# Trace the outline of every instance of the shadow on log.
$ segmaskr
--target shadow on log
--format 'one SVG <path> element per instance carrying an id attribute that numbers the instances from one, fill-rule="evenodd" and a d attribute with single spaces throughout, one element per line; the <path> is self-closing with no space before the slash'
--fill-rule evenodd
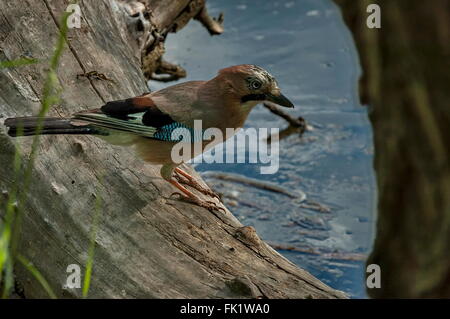
<path id="1" fill-rule="evenodd" d="M 110 146 L 98 139 L 84 136 L 42 136 L 25 210 L 19 249 L 44 276 L 58 297 L 72 298 L 81 296 L 81 289 L 64 288 L 68 276 L 67 267 L 74 263 L 84 268 L 88 255 L 89 235 L 95 210 L 96 195 L 102 199 L 100 222 L 97 231 L 95 255 L 89 298 L 327 298 L 346 297 L 343 293 L 330 288 L 280 255 L 259 239 L 252 227 L 244 227 L 230 212 L 213 214 L 204 209 L 169 198 L 174 189 L 159 176 L 159 167 L 146 164 L 135 157 L 129 149 Z M 135 96 L 147 91 L 146 80 L 142 73 L 151 74 L 156 70 L 160 53 L 150 58 L 152 51 L 142 59 L 140 48 L 148 49 L 148 39 L 140 44 L 127 29 L 129 25 L 120 4 L 112 0 L 80 1 L 83 16 L 82 28 L 69 30 L 68 47 L 63 53 L 58 71 L 58 80 L 63 90 L 61 102 L 51 109 L 49 116 L 66 116 L 72 113 L 101 105 L 105 102 Z M 58 35 L 58 22 L 69 1 L 37 0 L 24 1 L 0 1 L 0 60 L 13 60 L 25 54 L 46 62 L 51 54 L 51 47 Z M 45 63 L 0 70 L 0 113 L 3 117 L 24 116 L 38 113 L 46 70 Z M 160 33 L 164 38 L 168 31 L 179 30 L 180 17 L 205 18 L 204 1 L 151 1 L 148 8 L 152 13 L 153 34 Z M 3 129 L 0 138 L 0 189 L 9 189 L 15 181 L 13 171 L 14 145 Z M 41 286 L 26 269 L 16 264 L 15 274 L 26 298 L 48 297 Z M 25 154 L 30 150 L 31 140 L 24 138 L 17 141 Z"/>
<path id="2" fill-rule="evenodd" d="M 367 263 L 381 265 L 381 289 L 369 289 L 369 295 L 376 298 L 450 298 L 450 113 L 449 109 L 450 93 L 448 86 L 450 82 L 450 2 L 443 0 L 429 2 L 417 0 L 403 1 L 380 0 L 374 1 L 334 0 L 341 6 L 345 20 L 353 33 L 359 52 L 364 74 L 360 85 L 362 101 L 371 105 L 370 119 L 373 125 L 375 150 L 375 167 L 379 192 L 377 232 L 373 251 Z M 381 29 L 370 29 L 366 26 L 367 6 L 373 2 L 381 7 Z"/>

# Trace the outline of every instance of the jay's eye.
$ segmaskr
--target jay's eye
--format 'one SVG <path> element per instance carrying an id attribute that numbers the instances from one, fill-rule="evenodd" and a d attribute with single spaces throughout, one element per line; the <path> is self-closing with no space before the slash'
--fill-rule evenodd
<path id="1" fill-rule="evenodd" d="M 260 88 L 261 88 L 262 84 L 261 82 L 257 80 L 253 80 L 250 84 L 250 88 L 256 90 Z"/>

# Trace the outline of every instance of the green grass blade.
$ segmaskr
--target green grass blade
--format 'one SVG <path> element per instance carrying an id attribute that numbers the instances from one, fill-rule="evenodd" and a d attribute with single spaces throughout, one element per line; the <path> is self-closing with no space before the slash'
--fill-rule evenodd
<path id="1" fill-rule="evenodd" d="M 11 246 L 12 254 L 15 255 L 19 238 L 22 219 L 22 215 L 30 182 L 35 159 L 36 157 L 39 144 L 39 135 L 43 128 L 43 123 L 45 116 L 53 104 L 54 105 L 59 99 L 59 94 L 56 90 L 58 80 L 57 79 L 56 72 L 59 62 L 59 60 L 63 52 L 65 45 L 68 31 L 67 22 L 68 16 L 72 13 L 66 12 L 63 16 L 60 25 L 60 32 L 55 49 L 50 62 L 50 66 L 44 86 L 40 112 L 38 115 L 38 122 L 36 130 L 36 134 L 33 139 L 28 164 L 25 169 L 22 187 L 18 197 L 18 212 L 14 227 L 13 236 Z"/>
<path id="2" fill-rule="evenodd" d="M 4 287 L 3 288 L 2 299 L 6 299 L 8 297 L 11 290 L 14 284 L 13 267 L 12 258 L 7 258 L 6 261 L 4 269 L 5 274 L 5 278 L 3 283 Z"/>
<path id="3" fill-rule="evenodd" d="M 86 268 L 85 272 L 84 279 L 82 294 L 83 298 L 87 298 L 90 286 L 93 265 L 95 246 L 95 241 L 100 217 L 101 207 L 101 197 L 97 195 L 96 197 L 95 210 L 92 224 L 90 234 L 90 242 L 88 254 L 88 259 L 86 263 Z"/>
<path id="4" fill-rule="evenodd" d="M 38 59 L 30 58 L 22 58 L 18 59 L 9 61 L 0 61 L 0 69 L 7 68 L 13 68 L 22 66 L 27 65 L 38 63 L 39 61 Z"/>
<path id="5" fill-rule="evenodd" d="M 17 258 L 18 261 L 35 277 L 42 286 L 49 296 L 49 297 L 53 299 L 57 299 L 57 297 L 46 280 L 33 264 L 26 259 L 26 258 L 21 255 L 18 255 Z"/>
<path id="6" fill-rule="evenodd" d="M 34 137 L 28 162 L 22 179 L 23 181 L 22 186 L 17 184 L 20 179 L 21 157 L 17 146 L 14 159 L 15 182 L 10 190 L 8 201 L 6 207 L 5 222 L 1 224 L 0 247 L 0 282 L 2 282 L 2 275 L 4 271 L 6 275 L 3 296 L 7 298 L 11 284 L 13 269 L 13 261 L 17 257 L 20 262 L 25 263 L 23 257 L 16 256 L 16 251 L 20 236 L 21 222 L 26 199 L 39 143 L 39 134 L 42 130 L 44 117 L 52 106 L 59 100 L 60 91 L 56 89 L 58 82 L 56 71 L 65 46 L 68 28 L 67 25 L 67 18 L 72 13 L 65 13 L 61 21 L 60 34 L 54 51 L 50 61 L 50 66 L 44 86 L 43 93 L 39 115 L 38 126 L 36 131 L 37 135 Z M 0 62 L 0 68 L 15 67 L 38 62 L 34 59 L 20 59 L 13 61 L 4 61 Z M 49 287 L 45 280 L 36 269 L 30 266 L 29 270 L 35 275 L 47 291 L 51 297 L 56 296 L 48 291 Z"/>

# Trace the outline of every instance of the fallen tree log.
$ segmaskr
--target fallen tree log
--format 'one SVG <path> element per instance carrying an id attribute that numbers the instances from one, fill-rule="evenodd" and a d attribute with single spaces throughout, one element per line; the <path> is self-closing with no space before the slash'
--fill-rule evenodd
<path id="1" fill-rule="evenodd" d="M 174 189 L 159 176 L 159 167 L 146 164 L 135 157 L 129 149 L 110 146 L 97 138 L 82 136 L 47 136 L 41 138 L 24 212 L 19 250 L 42 274 L 58 297 L 81 297 L 81 289 L 66 287 L 69 265 L 78 265 L 84 270 L 88 256 L 89 236 L 96 211 L 96 198 L 100 197 L 99 221 L 96 232 L 96 246 L 89 297 L 98 298 L 328 298 L 346 297 L 343 293 L 330 288 L 280 255 L 260 239 L 253 228 L 244 226 L 228 211 L 213 214 L 204 209 L 169 198 Z M 152 12 L 152 34 L 159 43 L 134 38 L 120 3 L 112 0 L 81 1 L 82 28 L 69 30 L 66 50 L 62 54 L 57 76 L 62 90 L 62 100 L 50 110 L 50 116 L 64 116 L 89 108 L 100 106 L 107 101 L 139 95 L 148 90 L 144 73 L 148 76 L 157 70 L 162 52 L 152 55 L 169 31 L 175 31 L 191 17 L 205 18 L 204 0 L 150 1 L 146 9 Z M 45 62 L 21 67 L 0 70 L 0 113 L 3 118 L 36 114 L 40 108 L 47 61 L 52 53 L 50 48 L 58 36 L 60 18 L 69 2 L 57 0 L 16 1 L 0 2 L 0 60 L 13 60 L 25 54 Z M 23 154 L 29 153 L 31 141 L 25 138 L 14 140 L 6 136 L 3 127 L 0 142 L 0 188 L 7 191 L 16 182 L 13 167 L 14 143 L 19 143 Z M 20 263 L 15 265 L 15 276 L 23 297 L 30 298 L 48 297 L 39 283 Z M 184 168 L 195 174 L 188 166 Z"/>

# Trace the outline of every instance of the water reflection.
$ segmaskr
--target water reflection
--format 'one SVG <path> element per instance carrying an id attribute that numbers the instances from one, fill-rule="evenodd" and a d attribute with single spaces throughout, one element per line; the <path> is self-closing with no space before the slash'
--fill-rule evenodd
<path id="1" fill-rule="evenodd" d="M 360 70 L 353 42 L 336 6 L 329 0 L 288 0 L 282 1 L 208 0 L 208 7 L 211 14 L 225 13 L 225 34 L 212 38 L 199 23 L 191 22 L 183 31 L 168 38 L 166 60 L 184 65 L 188 72 L 188 80 L 202 80 L 212 78 L 218 69 L 232 65 L 247 63 L 261 65 L 276 77 L 285 95 L 297 105 L 290 113 L 295 117 L 303 116 L 314 129 L 301 136 L 293 133 L 280 142 L 280 171 L 274 175 L 261 175 L 258 164 L 198 164 L 196 170 L 238 173 L 247 177 L 275 183 L 284 189 L 304 191 L 308 201 L 299 202 L 282 194 L 235 182 L 205 176 L 209 184 L 225 195 L 225 202 L 244 224 L 254 226 L 262 238 L 276 246 L 283 255 L 331 286 L 344 291 L 355 297 L 364 297 L 364 259 L 371 246 L 375 192 L 372 164 L 372 147 L 370 126 L 365 109 L 358 104 L 356 85 Z M 256 106 L 247 122 L 246 127 L 287 127 L 286 121 L 272 114 L 262 106 Z M 151 82 L 152 91 L 161 88 L 168 84 Z"/>

